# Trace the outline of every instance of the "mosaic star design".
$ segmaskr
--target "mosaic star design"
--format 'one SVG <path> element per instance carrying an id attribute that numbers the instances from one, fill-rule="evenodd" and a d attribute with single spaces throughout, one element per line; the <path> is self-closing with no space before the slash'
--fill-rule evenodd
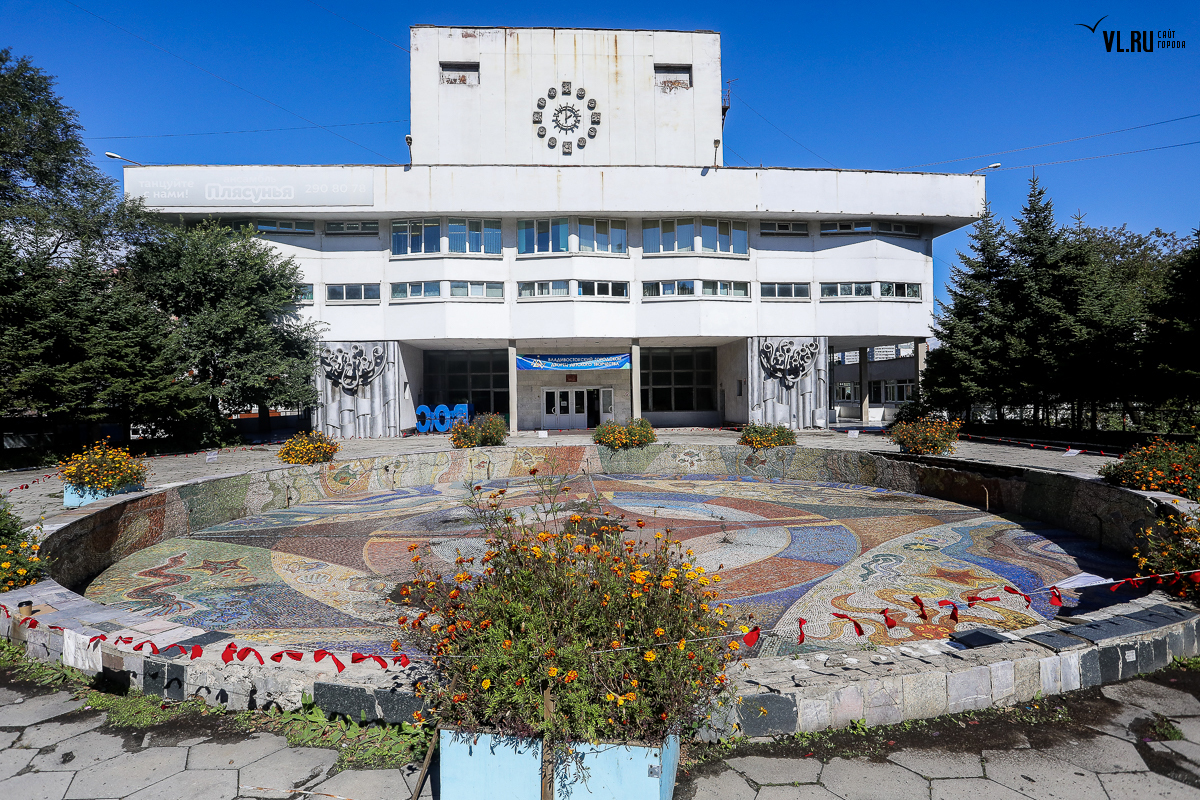
<path id="1" fill-rule="evenodd" d="M 1018 631 L 1055 615 L 1046 595 L 1035 595 L 1033 607 L 999 589 L 1005 583 L 1028 593 L 1082 571 L 1117 575 L 1122 565 L 1078 536 L 1029 520 L 1001 517 L 952 502 L 865 486 L 724 476 L 579 475 L 569 481 L 571 500 L 596 499 L 604 511 L 647 522 L 642 538 L 666 528 L 695 552 L 695 563 L 722 575 L 721 596 L 777 634 L 762 637 L 761 655 L 776 655 L 839 644 L 902 644 L 908 641 L 945 638 L 955 627 L 937 601 L 952 600 L 959 606 L 959 630 L 978 626 Z M 383 601 L 394 585 L 412 575 L 409 544 L 430 545 L 434 562 L 484 554 L 484 543 L 462 503 L 466 491 L 460 485 L 445 484 L 349 495 L 237 520 L 142 549 L 105 571 L 86 591 L 90 599 L 168 618 L 182 624 L 234 632 L 242 639 L 279 646 L 389 652 L 398 608 Z M 534 503 L 534 487 L 527 480 L 493 481 L 488 486 L 510 488 L 505 498 L 517 511 Z M 865 629 L 860 640 L 849 621 L 831 617 L 835 611 L 853 616 Z M 967 607 L 967 596 L 1000 596 L 1001 600 Z M 797 620 L 807 619 L 805 645 L 796 644 Z M 911 596 L 919 594 L 930 612 L 924 620 Z M 897 625 L 888 630 L 881 613 L 885 607 Z"/>

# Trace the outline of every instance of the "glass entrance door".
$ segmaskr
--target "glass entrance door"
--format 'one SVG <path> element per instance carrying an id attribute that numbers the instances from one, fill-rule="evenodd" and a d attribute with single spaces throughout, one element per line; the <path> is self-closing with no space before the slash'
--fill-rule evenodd
<path id="1" fill-rule="evenodd" d="M 599 419 L 600 422 L 610 422 L 614 420 L 613 403 L 613 388 L 600 388 Z"/>
<path id="2" fill-rule="evenodd" d="M 581 429 L 589 427 L 589 408 L 599 408 L 599 397 L 592 397 L 589 404 L 589 395 L 595 395 L 597 390 L 577 389 L 553 389 L 545 388 L 543 392 L 543 428 L 549 430 L 572 429 Z"/>

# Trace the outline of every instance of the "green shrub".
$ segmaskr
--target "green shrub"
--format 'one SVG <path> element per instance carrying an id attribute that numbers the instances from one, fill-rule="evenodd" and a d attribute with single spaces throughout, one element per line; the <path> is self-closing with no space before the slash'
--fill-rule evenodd
<path id="1" fill-rule="evenodd" d="M 1108 464 L 1101 468 L 1100 474 L 1110 483 L 1146 491 L 1160 491 L 1178 495 L 1193 500 L 1200 500 L 1200 442 L 1178 443 L 1157 438 L 1147 445 L 1130 451 L 1123 456 L 1122 460 Z"/>
<path id="2" fill-rule="evenodd" d="M 887 433 L 889 439 L 900 446 L 902 453 L 930 455 L 944 455 L 951 454 L 955 451 L 954 443 L 958 438 L 958 434 L 962 424 L 961 420 L 947 420 L 931 415 L 912 422 L 901 422 L 894 424 Z"/>
<path id="3" fill-rule="evenodd" d="M 482 446 L 503 446 L 509 434 L 507 422 L 503 416 L 495 413 L 485 413 L 476 416 L 471 423 L 460 417 L 456 420 L 450 431 L 450 440 L 453 448 L 464 448 Z"/>
<path id="4" fill-rule="evenodd" d="M 751 423 L 743 427 L 738 444 L 751 447 L 755 450 L 774 447 L 796 445 L 795 431 L 785 425 L 757 424 Z"/>
<path id="5" fill-rule="evenodd" d="M 40 554 L 38 530 L 23 532 L 21 521 L 13 511 L 11 505 L 0 497 L 0 593 L 35 584 L 46 575 L 48 563 Z"/>
<path id="6" fill-rule="evenodd" d="M 1184 572 L 1200 569 L 1200 514 L 1190 511 L 1177 511 L 1160 520 L 1152 527 L 1144 529 L 1137 534 L 1137 544 L 1133 555 L 1138 567 L 1138 575 L 1157 575 L 1175 572 Z M 1162 589 L 1182 598 L 1189 598 L 1194 602 L 1200 599 L 1200 583 L 1195 582 L 1200 573 L 1183 576 L 1183 580 L 1162 579 L 1168 583 Z"/>
<path id="7" fill-rule="evenodd" d="M 603 445 L 615 450 L 638 447 L 655 442 L 657 438 L 654 429 L 646 419 L 637 418 L 628 420 L 624 425 L 614 422 L 605 422 L 598 425 L 593 434 L 593 441 L 597 444 Z"/>

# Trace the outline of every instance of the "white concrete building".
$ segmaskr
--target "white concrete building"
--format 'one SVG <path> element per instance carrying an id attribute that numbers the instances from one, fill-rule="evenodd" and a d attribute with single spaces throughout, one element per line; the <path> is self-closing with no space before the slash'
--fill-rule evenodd
<path id="1" fill-rule="evenodd" d="M 297 259 L 311 287 L 300 311 L 328 324 L 328 344 L 316 373 L 323 400 L 317 423 L 336 436 L 391 436 L 426 423 L 425 409 L 463 404 L 508 415 L 512 429 L 592 427 L 602 420 L 643 416 L 656 425 L 713 425 L 760 420 L 805 427 L 827 425 L 831 393 L 827 353 L 917 341 L 929 335 L 933 300 L 932 240 L 981 216 L 985 183 L 981 176 L 818 169 L 724 167 L 719 34 L 705 32 L 415 27 L 411 31 L 411 164 L 362 166 L 175 166 L 126 168 L 126 190 L 174 218 L 214 217 L 253 225 L 282 252 Z"/>

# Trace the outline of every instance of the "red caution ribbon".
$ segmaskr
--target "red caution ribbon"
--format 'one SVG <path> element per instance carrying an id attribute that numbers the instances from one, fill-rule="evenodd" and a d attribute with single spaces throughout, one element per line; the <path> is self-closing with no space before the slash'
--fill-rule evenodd
<path id="1" fill-rule="evenodd" d="M 250 655 L 254 655 L 260 664 L 261 666 L 265 663 L 262 657 L 254 648 L 247 646 L 238 651 L 237 655 L 238 661 L 243 661 Z"/>
<path id="2" fill-rule="evenodd" d="M 359 653 L 352 653 L 351 660 L 352 665 L 367 660 L 374 660 L 382 669 L 386 670 L 388 665 L 384 658 L 377 655 L 372 655 Z"/>
<path id="3" fill-rule="evenodd" d="M 339 673 L 345 669 L 344 664 L 331 652 L 321 649 L 314 652 L 314 661 L 319 662 L 323 660 L 327 656 L 333 661 Z"/>
<path id="4" fill-rule="evenodd" d="M 884 619 L 886 628 L 891 629 L 895 627 L 897 622 L 888 616 L 889 609 L 885 608 L 880 612 Z"/>
<path id="5" fill-rule="evenodd" d="M 864 635 L 862 626 L 854 619 L 848 615 L 842 613 L 834 612 L 832 615 L 833 617 L 847 620 L 852 623 L 856 635 L 860 637 Z"/>
<path id="6" fill-rule="evenodd" d="M 996 602 L 1001 599 L 998 597 L 982 597 L 978 595 L 968 595 L 964 598 L 968 601 L 968 608 L 973 608 L 977 603 L 984 602 Z"/>
<path id="7" fill-rule="evenodd" d="M 1050 596 L 1049 601 L 1052 606 L 1059 607 L 1063 606 L 1061 594 L 1058 588 L 1053 586 L 1049 588 Z"/>
<path id="8" fill-rule="evenodd" d="M 132 644 L 134 638 L 130 636 L 126 636 L 122 637 L 117 637 L 114 642 L 118 645 L 123 644 Z"/>
<path id="9" fill-rule="evenodd" d="M 281 662 L 283 657 L 286 656 L 294 661 L 300 661 L 303 656 L 302 652 L 290 650 L 282 650 L 270 656 L 270 660 L 277 663 Z"/>
<path id="10" fill-rule="evenodd" d="M 107 636 L 103 634 L 93 636 L 90 638 L 88 643 L 89 647 L 99 641 L 107 641 Z"/>
<path id="11" fill-rule="evenodd" d="M 1030 595 L 1024 593 L 1010 586 L 1004 586 L 1004 591 L 1011 594 L 1018 595 L 1025 599 L 1027 609 L 1030 608 L 1032 601 Z"/>
<path id="12" fill-rule="evenodd" d="M 150 648 L 153 655 L 159 655 L 159 650 L 153 642 L 149 640 L 144 640 L 133 647 L 133 650 L 138 651 L 142 651 L 147 644 Z"/>
<path id="13" fill-rule="evenodd" d="M 236 656 L 238 649 L 235 643 L 230 642 L 223 651 L 221 656 L 222 660 L 225 664 L 229 664 L 232 659 Z"/>
<path id="14" fill-rule="evenodd" d="M 805 634 L 803 628 L 807 621 L 807 620 L 803 618 L 799 618 L 798 621 L 798 630 L 799 628 L 797 644 L 803 644 L 805 640 Z"/>
<path id="15" fill-rule="evenodd" d="M 26 625 L 30 630 L 37 628 L 40 622 L 34 617 L 26 617 L 20 619 L 17 626 Z"/>
<path id="16" fill-rule="evenodd" d="M 743 641 L 747 647 L 753 647 L 759 639 L 760 635 L 760 628 L 757 626 L 743 636 Z"/>
<path id="17" fill-rule="evenodd" d="M 919 596 L 914 595 L 911 599 L 917 606 L 919 610 L 918 617 L 926 621 L 929 621 L 928 613 L 923 602 Z"/>
<path id="18" fill-rule="evenodd" d="M 948 607 L 951 609 L 949 615 L 951 620 L 958 624 L 959 621 L 957 605 L 953 601 L 946 599 L 938 601 L 938 605 L 941 607 Z"/>
<path id="19" fill-rule="evenodd" d="M 187 655 L 187 648 L 182 645 L 177 643 L 170 644 L 161 651 L 164 656 L 173 649 L 178 648 L 180 652 L 180 655 Z"/>
<path id="20" fill-rule="evenodd" d="M 400 655 L 392 658 L 393 663 L 399 663 L 402 668 L 407 668 L 411 662 L 405 653 Z"/>

